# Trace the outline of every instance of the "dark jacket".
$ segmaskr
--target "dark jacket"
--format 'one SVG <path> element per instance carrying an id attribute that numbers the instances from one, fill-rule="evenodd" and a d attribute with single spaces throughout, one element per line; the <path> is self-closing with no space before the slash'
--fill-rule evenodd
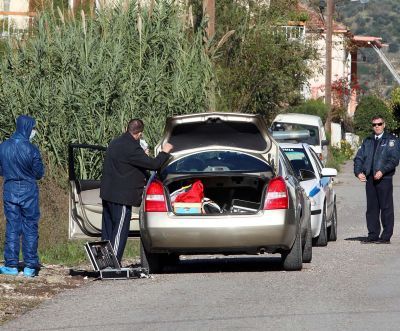
<path id="1" fill-rule="evenodd" d="M 146 183 L 146 170 L 156 170 L 160 168 L 165 161 L 169 158 L 169 154 L 161 151 L 156 158 L 152 158 L 146 155 L 144 151 L 141 147 L 139 141 L 134 139 L 129 133 L 125 133 L 111 141 L 106 152 L 103 168 L 103 172 L 101 181 L 100 196 L 103 200 L 129 206 L 140 206 L 144 187 Z"/>
<path id="2" fill-rule="evenodd" d="M 26 197 L 38 199 L 38 189 L 36 181 L 42 178 L 44 174 L 44 168 L 39 149 L 29 141 L 30 134 L 35 124 L 35 120 L 28 116 L 22 115 L 17 118 L 16 131 L 9 139 L 0 144 L 0 176 L 4 176 L 4 200 L 17 203 L 24 200 Z"/>
<path id="3" fill-rule="evenodd" d="M 375 135 L 373 134 L 365 139 L 358 151 L 354 160 L 354 173 L 357 177 L 360 173 L 364 173 L 367 176 L 371 175 L 374 176 L 377 171 L 381 171 L 383 174 L 383 178 L 387 177 L 391 177 L 394 175 L 396 166 L 399 164 L 399 143 L 396 137 L 386 132 L 384 132 L 379 142 L 374 155 L 374 143 Z"/>

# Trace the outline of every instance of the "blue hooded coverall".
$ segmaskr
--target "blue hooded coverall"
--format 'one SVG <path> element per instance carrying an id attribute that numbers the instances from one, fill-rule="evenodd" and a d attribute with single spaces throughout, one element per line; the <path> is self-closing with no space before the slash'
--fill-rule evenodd
<path id="1" fill-rule="evenodd" d="M 0 144 L 0 175 L 4 177 L 3 196 L 4 208 L 4 212 L 6 219 L 6 236 L 4 252 L 5 264 L 6 267 L 18 267 L 20 246 L 20 238 L 22 234 L 22 249 L 25 266 L 34 269 L 39 267 L 39 260 L 37 251 L 38 245 L 38 224 L 40 216 L 39 205 L 39 190 L 36 181 L 42 178 L 44 174 L 44 168 L 39 149 L 30 142 L 29 138 L 32 130 L 36 123 L 34 119 L 28 116 L 22 115 L 17 118 L 16 131 L 10 138 Z"/>

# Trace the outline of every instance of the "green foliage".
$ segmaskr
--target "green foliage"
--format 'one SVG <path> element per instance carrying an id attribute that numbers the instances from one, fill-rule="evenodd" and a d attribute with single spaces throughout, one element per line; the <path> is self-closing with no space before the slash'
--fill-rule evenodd
<path id="1" fill-rule="evenodd" d="M 253 7 L 247 8 L 243 7 L 235 1 L 222 0 L 217 2 L 217 14 L 218 18 L 217 33 L 217 41 L 228 31 L 235 30 L 234 34 L 226 42 L 221 49 L 219 55 L 216 59 L 217 76 L 220 92 L 217 98 L 217 110 L 262 114 L 270 119 L 275 115 L 279 108 L 291 103 L 299 98 L 301 88 L 310 73 L 310 68 L 306 65 L 306 61 L 313 58 L 315 54 L 312 46 L 300 41 L 289 41 L 277 26 L 282 17 L 277 14 L 281 12 L 280 2 L 276 2 L 277 7 L 268 10 L 262 7 Z"/>
<path id="2" fill-rule="evenodd" d="M 54 245 L 39 250 L 39 255 L 41 263 L 50 264 L 62 264 L 68 266 L 75 266 L 82 263 L 87 262 L 87 256 L 84 249 L 84 245 L 86 241 L 80 240 L 76 241 L 72 241 L 60 243 L 54 243 Z M 139 256 L 139 241 L 135 240 L 128 240 L 124 253 L 124 258 L 134 258 Z"/>
<path id="3" fill-rule="evenodd" d="M 391 96 L 390 104 L 393 112 L 394 118 L 395 116 L 396 121 L 400 122 L 400 87 L 398 87 L 392 91 Z"/>
<path id="4" fill-rule="evenodd" d="M 390 105 L 393 115 L 394 118 L 397 123 L 400 123 L 400 87 L 397 87 L 397 88 L 393 90 L 391 94 Z M 394 131 L 396 134 L 400 133 L 400 129 L 398 126 Z"/>
<path id="5" fill-rule="evenodd" d="M 203 48 L 203 30 L 193 31 L 185 22 L 183 9 L 175 5 L 173 0 L 155 1 L 154 7 L 139 9 L 134 0 L 127 6 L 119 6 L 112 10 L 102 11 L 94 18 L 77 15 L 71 17 L 56 10 L 43 13 L 37 18 L 32 37 L 24 42 L 12 40 L 2 64 L 0 75 L 0 142 L 14 131 L 16 117 L 20 114 L 29 114 L 37 119 L 39 133 L 36 142 L 47 156 L 51 171 L 57 167 L 67 168 L 67 143 L 75 142 L 107 145 L 110 140 L 125 130 L 128 120 L 137 117 L 145 121 L 145 138 L 151 146 L 155 146 L 161 135 L 167 116 L 204 111 L 208 109 L 208 95 L 213 75 L 211 63 Z"/>
<path id="6" fill-rule="evenodd" d="M 322 121 L 325 122 L 328 113 L 328 109 L 324 102 L 321 100 L 308 100 L 297 106 L 289 107 L 286 112 L 289 113 L 298 113 L 314 115 L 321 117 Z"/>
<path id="7" fill-rule="evenodd" d="M 371 133 L 371 121 L 372 117 L 377 116 L 382 116 L 385 120 L 386 125 L 386 129 L 390 131 L 396 129 L 397 123 L 394 118 L 393 114 L 387 105 L 379 98 L 375 96 L 366 96 L 361 99 L 357 107 L 354 117 L 354 127 L 357 134 L 363 138 Z"/>
<path id="8" fill-rule="evenodd" d="M 342 164 L 344 164 L 346 161 L 351 159 L 354 155 L 354 151 L 351 146 L 347 141 L 342 140 L 340 146 L 340 148 L 336 147 L 329 146 L 328 151 L 328 158 L 326 166 L 329 167 L 337 169 L 339 171 Z"/>

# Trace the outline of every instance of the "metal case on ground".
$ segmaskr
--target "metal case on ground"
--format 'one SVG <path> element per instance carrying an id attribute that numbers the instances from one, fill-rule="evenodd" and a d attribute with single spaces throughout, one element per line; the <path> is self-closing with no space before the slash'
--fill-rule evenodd
<path id="1" fill-rule="evenodd" d="M 147 274 L 147 270 L 140 268 L 121 268 L 121 267 L 115 255 L 112 247 L 110 241 L 99 241 L 95 242 L 87 242 L 84 246 L 87 254 L 94 270 L 99 272 L 99 279 L 121 279 L 138 278 L 142 277 L 142 274 Z"/>

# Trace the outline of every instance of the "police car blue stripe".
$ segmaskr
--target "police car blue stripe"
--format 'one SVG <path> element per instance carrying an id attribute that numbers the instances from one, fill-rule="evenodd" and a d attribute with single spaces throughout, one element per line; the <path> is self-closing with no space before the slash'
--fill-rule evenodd
<path id="1" fill-rule="evenodd" d="M 313 197 L 320 192 L 320 187 L 319 189 L 316 185 L 315 187 L 313 187 L 309 194 L 309 197 Z"/>

